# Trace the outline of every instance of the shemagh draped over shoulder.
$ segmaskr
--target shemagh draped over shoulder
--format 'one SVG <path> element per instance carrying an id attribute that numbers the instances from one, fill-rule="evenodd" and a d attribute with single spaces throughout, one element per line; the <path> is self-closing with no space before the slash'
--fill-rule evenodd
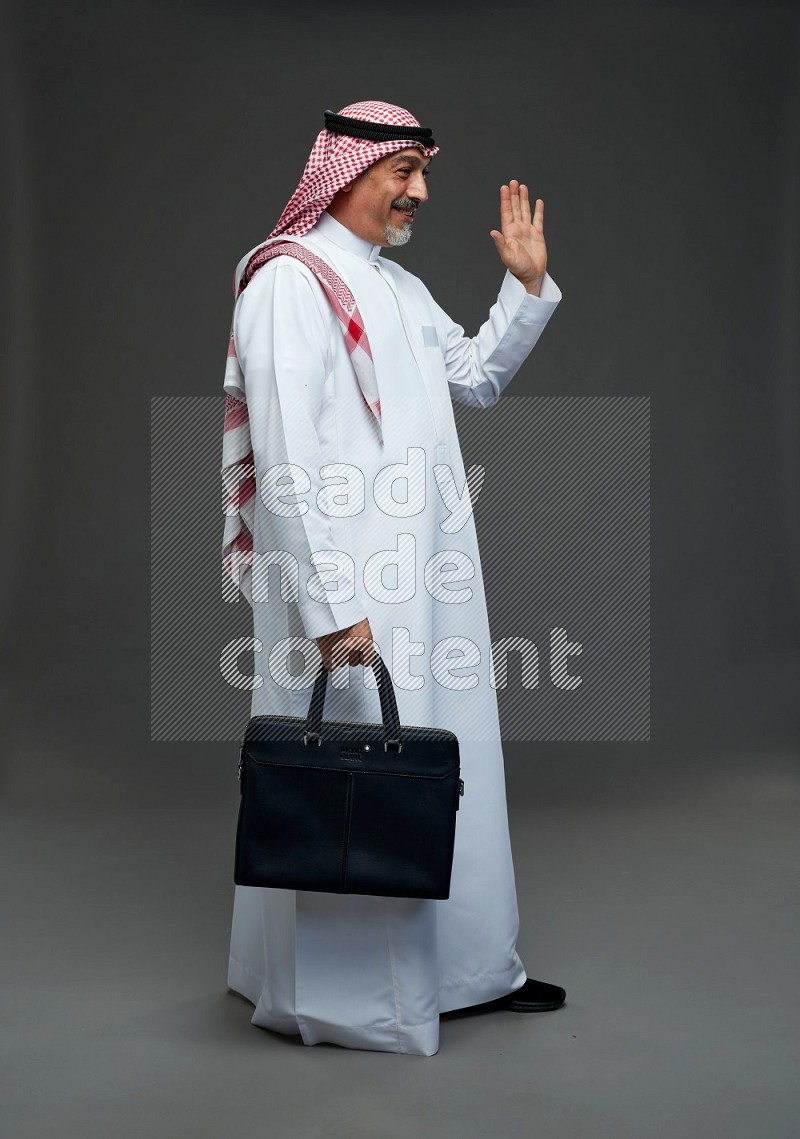
<path id="1" fill-rule="evenodd" d="M 261 245 L 238 264 L 233 281 L 234 299 L 238 298 L 255 273 L 273 257 L 287 254 L 298 258 L 316 274 L 340 322 L 364 400 L 374 416 L 376 430 L 381 438 L 379 393 L 367 332 L 350 290 L 325 262 L 289 238 L 307 234 L 338 192 L 383 156 L 415 145 L 428 159 L 438 152 L 430 129 L 421 127 L 417 119 L 402 107 L 379 101 L 363 101 L 343 107 L 340 112 L 325 111 L 325 125 L 316 138 L 301 179 L 273 230 Z M 222 461 L 224 525 L 223 571 L 249 595 L 248 580 L 253 558 L 253 519 L 256 477 L 243 372 L 237 359 L 232 321 L 224 383 L 226 395 Z"/>

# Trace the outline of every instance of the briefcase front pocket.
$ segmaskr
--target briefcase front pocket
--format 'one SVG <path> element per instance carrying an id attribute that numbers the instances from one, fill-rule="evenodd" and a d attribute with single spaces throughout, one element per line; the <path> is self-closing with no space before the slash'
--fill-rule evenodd
<path id="1" fill-rule="evenodd" d="M 246 746 L 242 751 L 241 791 L 234 879 L 237 884 L 334 892 L 416 897 L 448 897 L 460 787 L 458 764 L 430 775 L 387 770 L 385 755 L 383 770 L 350 769 L 346 749 L 339 748 L 340 763 L 333 767 L 334 744 L 329 744 L 317 763 L 298 763 L 300 745 L 283 742 L 283 761 L 258 757 Z M 402 754 L 411 769 L 414 747 L 406 732 Z M 347 727 L 335 722 L 325 725 L 328 732 Z"/>
<path id="2" fill-rule="evenodd" d="M 242 885 L 258 885 L 337 892 L 341 890 L 344 826 L 347 814 L 347 773 L 291 766 L 270 765 L 260 770 L 246 763 L 242 773 L 243 782 L 236 845 L 235 882 Z"/>
<path id="3" fill-rule="evenodd" d="M 454 770 L 450 775 L 437 778 L 411 778 L 353 773 L 351 787 L 351 809 L 345 883 L 365 894 L 387 894 L 387 869 L 395 880 L 394 896 L 447 898 L 449 891 L 458 803 L 458 771 Z"/>

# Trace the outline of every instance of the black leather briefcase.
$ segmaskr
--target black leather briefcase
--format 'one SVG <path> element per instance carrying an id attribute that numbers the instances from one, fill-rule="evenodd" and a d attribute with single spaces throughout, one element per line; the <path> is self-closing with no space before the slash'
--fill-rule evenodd
<path id="1" fill-rule="evenodd" d="M 322 720 L 329 671 L 321 663 L 307 717 L 257 716 L 250 718 L 241 750 L 239 772 L 241 794 L 236 838 L 234 880 L 236 884 L 340 893 L 443 899 L 449 896 L 457 811 L 463 790 L 457 737 L 447 729 L 400 726 L 392 680 L 384 663 L 376 652 L 374 664 L 382 709 L 382 724 Z"/>

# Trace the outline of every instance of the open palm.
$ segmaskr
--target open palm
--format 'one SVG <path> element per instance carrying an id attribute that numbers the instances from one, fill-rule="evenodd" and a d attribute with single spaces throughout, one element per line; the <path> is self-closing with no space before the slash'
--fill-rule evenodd
<path id="1" fill-rule="evenodd" d="M 535 210 L 532 218 L 527 186 L 512 179 L 508 185 L 502 185 L 500 189 L 500 203 L 501 231 L 495 230 L 490 231 L 501 259 L 511 273 L 519 279 L 529 290 L 538 289 L 546 273 L 547 253 L 543 230 L 543 216 L 544 204 L 542 199 L 536 199 Z"/>

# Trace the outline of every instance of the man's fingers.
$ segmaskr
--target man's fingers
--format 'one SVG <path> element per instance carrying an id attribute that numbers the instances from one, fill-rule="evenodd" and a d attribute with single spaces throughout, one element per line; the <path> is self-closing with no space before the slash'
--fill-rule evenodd
<path id="1" fill-rule="evenodd" d="M 509 227 L 514 223 L 530 224 L 543 240 L 544 199 L 536 198 L 535 207 L 532 215 L 528 186 L 513 178 L 510 183 L 501 185 L 500 190 L 500 208 L 502 236 L 506 240 Z M 493 230 L 491 233 L 497 242 L 498 235 L 497 231 Z"/>
<path id="2" fill-rule="evenodd" d="M 500 208 L 501 228 L 503 228 L 513 220 L 513 215 L 510 197 L 510 190 L 508 185 L 503 184 L 500 189 Z"/>
<path id="3" fill-rule="evenodd" d="M 374 643 L 366 636 L 351 636 L 342 638 L 335 642 L 329 650 L 329 658 L 333 669 L 344 663 L 355 666 L 360 663 L 369 664 L 374 657 Z"/>
<path id="4" fill-rule="evenodd" d="M 532 216 L 528 186 L 513 178 L 508 184 L 503 184 L 500 189 L 501 209 L 501 225 L 504 227 L 511 222 L 520 221 L 536 225 L 541 229 L 543 225 L 543 199 L 536 199 L 535 209 Z"/>
<path id="5" fill-rule="evenodd" d="M 521 212 L 519 192 L 519 184 L 518 180 L 512 179 L 509 184 L 511 206 L 512 212 L 512 218 L 516 221 L 521 220 Z"/>
<path id="6" fill-rule="evenodd" d="M 521 218 L 523 222 L 531 223 L 531 214 L 528 187 L 524 184 L 520 184 L 519 191 Z"/>

